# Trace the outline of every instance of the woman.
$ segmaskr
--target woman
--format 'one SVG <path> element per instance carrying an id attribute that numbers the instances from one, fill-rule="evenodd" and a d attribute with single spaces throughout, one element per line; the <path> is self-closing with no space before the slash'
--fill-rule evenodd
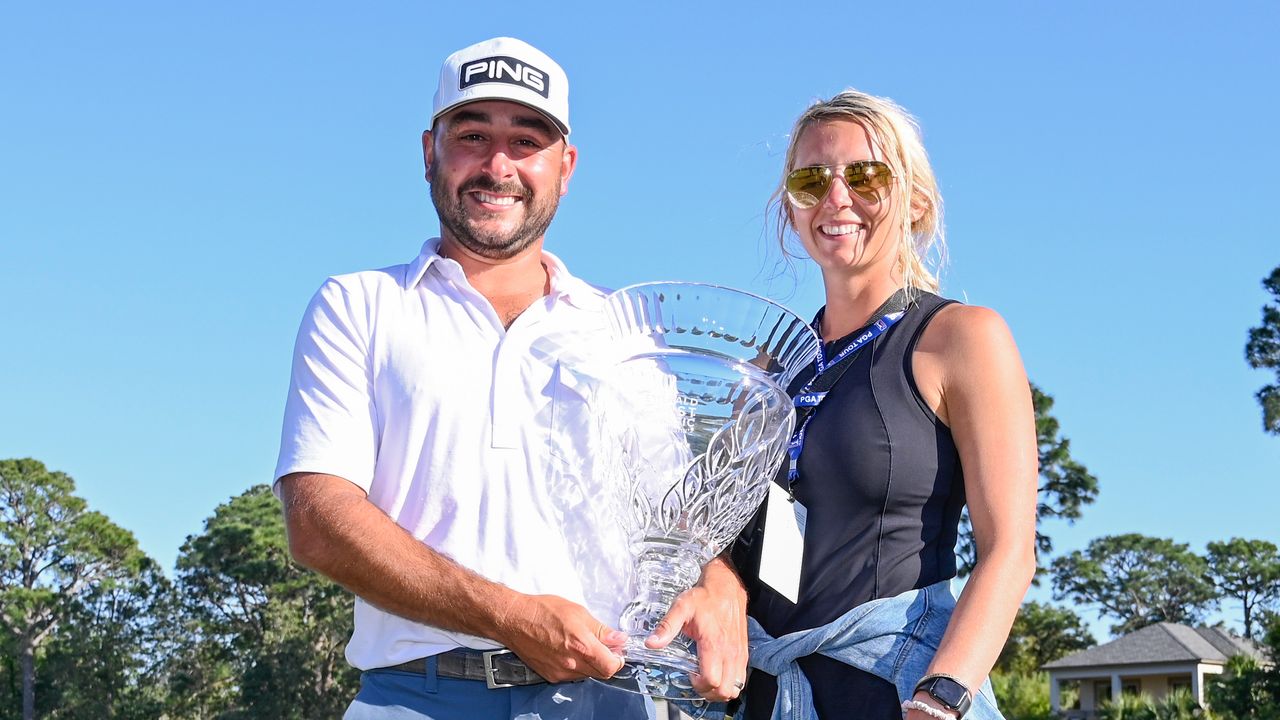
<path id="1" fill-rule="evenodd" d="M 892 101 L 850 90 L 811 106 L 798 120 L 790 138 L 783 181 L 775 197 L 781 235 L 792 230 L 823 276 L 826 303 L 814 323 L 824 342 L 822 356 L 790 388 L 798 408 L 789 478 L 780 480 L 805 518 L 799 587 L 793 603 L 761 573 L 749 611 L 757 624 L 745 705 L 750 720 L 773 714 L 781 673 L 787 701 L 778 703 L 780 715 L 806 717 L 808 698 L 796 683 L 793 658 L 812 687 L 812 703 L 819 718 L 873 720 L 951 718 L 973 707 L 970 717 L 999 717 L 988 691 L 980 693 L 1033 576 L 1037 451 L 1029 386 L 1014 342 L 1001 316 L 988 309 L 942 300 L 925 258 L 943 242 L 941 198 L 914 120 Z M 951 595 L 948 580 L 955 576 L 957 527 L 967 501 L 979 559 L 958 600 Z M 761 527 L 764 545 L 777 524 L 800 521 L 774 511 Z M 781 641 L 761 642 L 760 629 L 774 638 L 804 630 Z"/>

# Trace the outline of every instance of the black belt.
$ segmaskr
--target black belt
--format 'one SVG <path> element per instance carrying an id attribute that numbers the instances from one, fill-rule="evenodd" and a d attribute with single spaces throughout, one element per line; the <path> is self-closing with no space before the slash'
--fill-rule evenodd
<path id="1" fill-rule="evenodd" d="M 454 679 L 483 680 L 490 689 L 538 684 L 548 682 L 535 672 L 511 651 L 506 649 L 483 651 L 464 648 L 458 648 L 435 656 L 437 675 Z M 428 658 L 421 658 L 381 669 L 426 674 Z"/>

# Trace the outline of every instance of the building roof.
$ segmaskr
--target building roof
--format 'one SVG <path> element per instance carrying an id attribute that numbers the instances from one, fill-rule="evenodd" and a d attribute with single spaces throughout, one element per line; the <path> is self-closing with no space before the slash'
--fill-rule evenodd
<path id="1" fill-rule="evenodd" d="M 1259 648 L 1250 640 L 1236 636 L 1220 627 L 1206 627 L 1194 628 L 1184 625 L 1165 622 L 1145 627 L 1106 643 L 1074 653 L 1044 665 L 1043 669 L 1057 669 L 1168 662 L 1203 662 L 1225 664 L 1231 656 L 1243 654 L 1265 662 L 1266 658 Z"/>

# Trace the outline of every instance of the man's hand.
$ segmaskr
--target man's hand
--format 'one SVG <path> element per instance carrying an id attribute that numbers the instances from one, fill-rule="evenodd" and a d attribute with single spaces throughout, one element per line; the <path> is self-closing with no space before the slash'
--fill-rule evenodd
<path id="1" fill-rule="evenodd" d="M 501 621 L 502 637 L 496 638 L 541 676 L 552 683 L 578 680 L 588 677 L 607 679 L 623 667 L 624 662 L 619 653 L 627 637 L 620 631 L 609 628 L 595 618 L 582 606 L 555 595 L 519 596 Z"/>
<path id="2" fill-rule="evenodd" d="M 736 574 L 724 560 L 717 558 L 708 564 L 698 585 L 679 596 L 668 613 L 645 643 L 647 647 L 658 649 L 667 645 L 682 631 L 697 643 L 699 674 L 693 677 L 695 690 L 706 699 L 714 701 L 728 701 L 739 695 L 745 682 L 747 659 L 746 593 Z"/>

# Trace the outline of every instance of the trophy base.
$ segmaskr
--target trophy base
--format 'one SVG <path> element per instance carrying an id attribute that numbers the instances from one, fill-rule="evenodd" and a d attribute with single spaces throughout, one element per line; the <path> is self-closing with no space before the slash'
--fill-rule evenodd
<path id="1" fill-rule="evenodd" d="M 629 662 L 613 676 L 606 680 L 591 679 L 592 681 L 604 684 L 612 688 L 634 693 L 667 700 L 687 701 L 697 707 L 706 702 L 693 688 L 691 672 L 668 666 L 650 663 Z"/>
<path id="2" fill-rule="evenodd" d="M 642 639 L 630 638 L 622 651 L 627 664 L 608 680 L 598 681 L 617 689 L 669 700 L 688 701 L 698 705 L 706 701 L 693 689 L 693 677 L 698 671 L 697 659 L 685 648 L 675 643 L 659 649 L 652 649 L 646 646 Z"/>

